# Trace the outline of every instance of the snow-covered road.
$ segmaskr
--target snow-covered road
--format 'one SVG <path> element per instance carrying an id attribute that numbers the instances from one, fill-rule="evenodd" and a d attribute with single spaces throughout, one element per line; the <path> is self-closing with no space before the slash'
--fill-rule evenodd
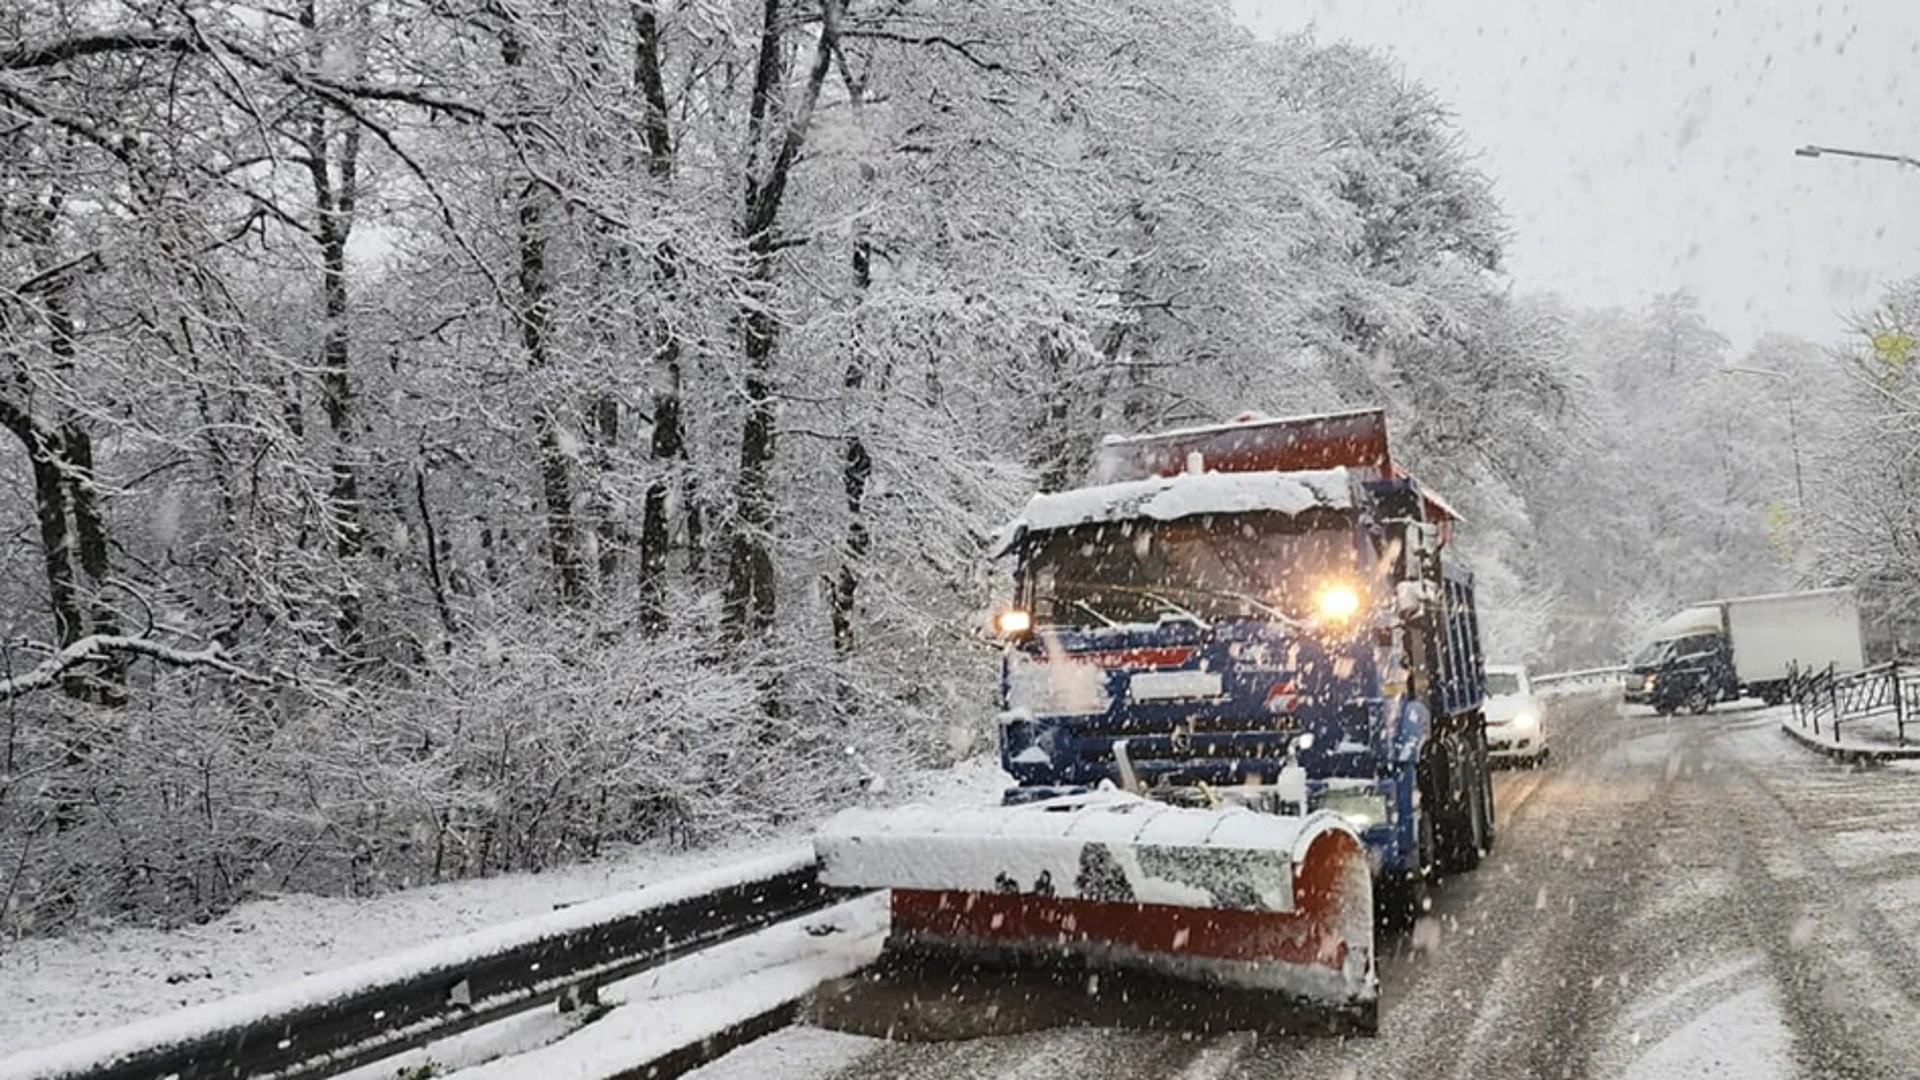
<path id="1" fill-rule="evenodd" d="M 1736 711 L 1670 719 L 1616 714 L 1614 706 L 1589 700 L 1561 704 L 1553 766 L 1497 778 L 1503 823 L 1498 850 L 1477 873 L 1455 881 L 1438 897 L 1433 918 L 1385 947 L 1382 1034 L 1376 1039 L 1228 1036 L 1198 1039 L 1149 1033 L 1054 1029 L 936 1043 L 886 1042 L 797 1026 L 746 1047 L 696 1073 L 705 1080 L 757 1078 L 1145 1077 L 1912 1077 L 1920 1073 L 1920 778 L 1920 770 L 1898 765 L 1862 771 L 1830 762 L 1789 742 L 1772 712 Z"/>

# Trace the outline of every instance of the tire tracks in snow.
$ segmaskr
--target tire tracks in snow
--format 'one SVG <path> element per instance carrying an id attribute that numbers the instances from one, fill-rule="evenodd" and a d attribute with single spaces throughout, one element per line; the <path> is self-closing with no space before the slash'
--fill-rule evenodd
<path id="1" fill-rule="evenodd" d="M 1733 768 L 1727 771 L 1726 804 L 1738 820 L 1741 845 L 1739 905 L 1758 932 L 1756 936 L 1784 1000 L 1787 1021 L 1795 1034 L 1794 1055 L 1808 1075 L 1860 1078 L 1907 1078 L 1916 1074 L 1916 1048 L 1920 1042 L 1920 957 L 1869 898 L 1867 886 L 1851 877 L 1824 848 L 1821 837 L 1794 811 L 1792 801 L 1734 749 Z M 1809 759 L 1804 765 L 1810 783 L 1827 764 Z"/>
<path id="2" fill-rule="evenodd" d="M 1645 878 L 1637 838 L 1658 815 L 1675 776 L 1663 766 L 1679 730 L 1662 723 L 1616 719 L 1611 702 L 1585 701 L 1561 710 L 1555 762 L 1539 773 L 1502 777 L 1503 819 L 1497 848 L 1476 873 L 1448 882 L 1434 913 L 1412 937 L 1413 955 L 1389 956 L 1382 968 L 1386 990 L 1379 1038 L 1344 1042 L 1293 1040 L 1250 1058 L 1233 1075 L 1244 1078 L 1450 1076 L 1584 1076 L 1628 988 L 1616 979 L 1623 925 L 1642 904 Z"/>
<path id="3" fill-rule="evenodd" d="M 1646 862 L 1646 837 L 1669 817 L 1675 788 L 1687 780 L 1687 770 L 1670 764 L 1697 756 L 1705 733 L 1689 728 L 1647 728 L 1627 720 L 1626 739 L 1572 772 L 1550 808 L 1562 817 L 1556 852 L 1564 871 L 1552 884 L 1539 884 L 1531 923 L 1524 914 L 1507 918 L 1526 927 L 1523 939 L 1502 956 L 1484 1007 L 1476 1017 L 1450 1075 L 1459 1080 L 1488 1076 L 1581 1077 L 1596 1074 L 1595 1064 L 1632 993 L 1636 966 L 1643 955 L 1631 930 L 1632 918 L 1646 907 L 1654 876 Z M 1660 763 L 1645 753 L 1649 742 L 1659 744 Z"/>

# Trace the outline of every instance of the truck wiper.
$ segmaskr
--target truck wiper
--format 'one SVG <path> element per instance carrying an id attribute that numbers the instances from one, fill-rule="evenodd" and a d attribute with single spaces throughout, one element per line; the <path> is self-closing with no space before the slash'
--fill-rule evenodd
<path id="1" fill-rule="evenodd" d="M 1122 625 L 1118 621 L 1101 612 L 1086 602 L 1075 599 L 1068 602 L 1073 606 L 1091 615 L 1102 622 L 1109 628 L 1116 628 Z"/>
<path id="2" fill-rule="evenodd" d="M 1208 590 L 1216 595 L 1234 599 L 1285 624 L 1294 630 L 1310 630 L 1308 624 L 1251 595 L 1229 590 Z"/>
<path id="3" fill-rule="evenodd" d="M 1139 594 L 1169 609 L 1198 626 L 1206 627 L 1211 624 L 1192 611 L 1177 603 L 1163 596 L 1145 589 L 1138 589 Z"/>

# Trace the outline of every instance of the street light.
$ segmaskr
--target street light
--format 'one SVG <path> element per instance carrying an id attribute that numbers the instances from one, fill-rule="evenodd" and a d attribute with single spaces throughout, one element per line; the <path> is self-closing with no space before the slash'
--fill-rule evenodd
<path id="1" fill-rule="evenodd" d="M 1804 145 L 1793 152 L 1798 156 L 1809 158 L 1819 158 L 1825 155 L 1832 155 L 1874 160 L 1888 161 L 1913 167 L 1920 168 L 1920 159 L 1904 155 L 1846 149 L 1813 145 Z"/>
<path id="2" fill-rule="evenodd" d="M 1800 511 L 1804 515 L 1805 510 L 1804 489 L 1800 453 L 1798 449 L 1797 430 L 1797 413 L 1791 388 L 1786 396 L 1789 419 L 1791 451 L 1794 467 L 1796 490 L 1796 501 Z M 1728 365 L 1723 365 L 1721 370 L 1730 373 L 1752 375 L 1776 379 L 1789 383 L 1793 381 L 1792 376 L 1787 373 L 1775 370 Z"/>

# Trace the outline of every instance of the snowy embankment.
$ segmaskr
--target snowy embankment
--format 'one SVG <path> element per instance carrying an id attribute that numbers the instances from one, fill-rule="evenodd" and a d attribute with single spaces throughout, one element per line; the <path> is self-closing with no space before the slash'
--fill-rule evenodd
<path id="1" fill-rule="evenodd" d="M 1899 732 L 1891 717 L 1877 717 L 1864 721 L 1843 723 L 1837 736 L 1830 722 L 1824 723 L 1817 734 L 1810 725 L 1802 726 L 1793 715 L 1791 708 L 1785 708 L 1780 721 L 1781 730 L 1806 747 L 1842 761 L 1920 761 L 1920 720 L 1910 721 L 1905 725 L 1905 740 L 1901 741 Z"/>
<path id="2" fill-rule="evenodd" d="M 701 874 L 717 866 L 758 858 L 789 849 L 811 832 L 811 822 L 689 853 L 636 850 L 614 858 L 544 872 L 453 882 L 363 899 L 289 895 L 251 902 L 203 926 L 167 932 L 136 928 L 116 928 L 51 940 L 35 939 L 0 943 L 0 1044 L 9 1055 L 63 1042 L 192 1006 L 271 991 L 307 977 L 387 958 L 443 940 Z M 946 770 L 915 774 L 897 783 L 884 801 L 926 800 L 995 802 L 1008 779 L 992 758 L 976 758 Z"/>

